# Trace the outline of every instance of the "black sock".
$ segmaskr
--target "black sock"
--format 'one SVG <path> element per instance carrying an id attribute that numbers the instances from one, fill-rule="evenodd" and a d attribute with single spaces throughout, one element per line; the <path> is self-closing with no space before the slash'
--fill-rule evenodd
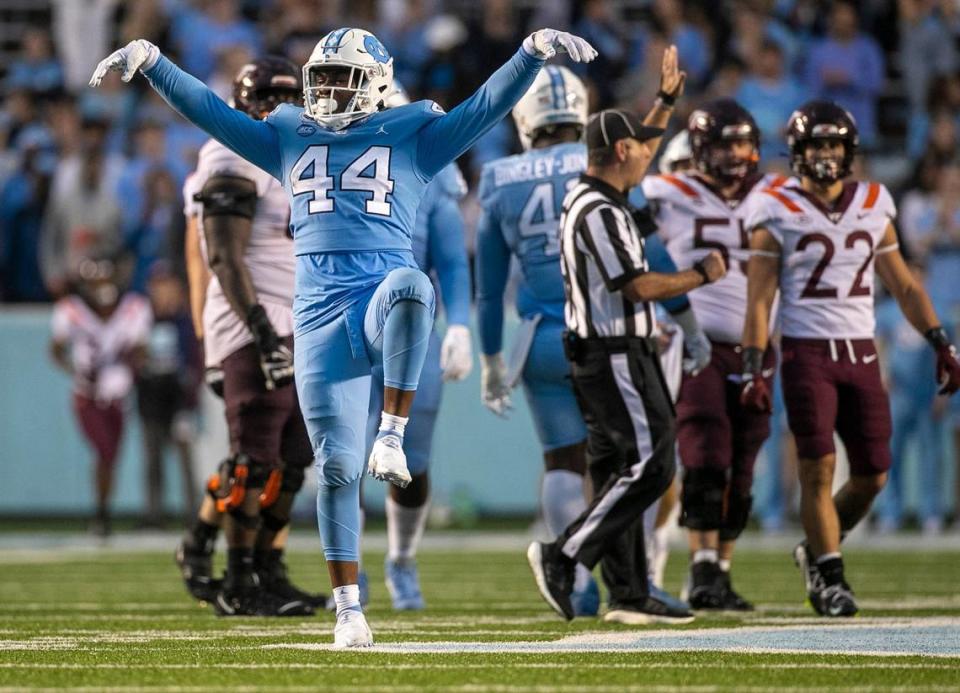
<path id="1" fill-rule="evenodd" d="M 209 524 L 198 518 L 196 522 L 188 532 L 187 536 L 190 547 L 208 553 L 212 552 L 219 530 L 218 525 Z"/>
<path id="2" fill-rule="evenodd" d="M 822 561 L 818 560 L 817 567 L 827 586 L 844 582 L 844 570 L 842 557 L 835 556 Z"/>
<path id="3" fill-rule="evenodd" d="M 254 552 L 252 548 L 239 547 L 241 548 L 228 548 L 227 570 L 224 585 L 227 590 L 243 589 L 255 586 L 254 575 Z"/>
<path id="4" fill-rule="evenodd" d="M 283 556 L 284 550 L 282 549 L 268 548 L 270 549 L 257 549 L 254 554 L 254 562 L 257 567 L 269 567 L 274 565 L 281 561 Z"/>

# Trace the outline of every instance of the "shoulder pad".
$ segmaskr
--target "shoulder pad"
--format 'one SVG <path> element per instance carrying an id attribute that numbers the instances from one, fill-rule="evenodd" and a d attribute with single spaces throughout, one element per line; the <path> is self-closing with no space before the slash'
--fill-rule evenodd
<path id="1" fill-rule="evenodd" d="M 227 175 L 214 175 L 209 178 L 198 193 L 193 198 L 202 204 L 204 218 L 218 216 L 235 216 L 251 220 L 256 212 L 257 200 L 256 184 L 252 180 L 243 177 Z"/>

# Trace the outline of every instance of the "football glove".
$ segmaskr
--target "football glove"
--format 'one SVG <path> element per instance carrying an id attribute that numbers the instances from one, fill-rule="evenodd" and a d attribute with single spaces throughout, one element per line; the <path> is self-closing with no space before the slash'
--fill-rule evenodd
<path id="1" fill-rule="evenodd" d="M 743 347 L 743 371 L 742 375 L 740 401 L 743 406 L 758 413 L 772 413 L 772 396 L 762 371 L 763 351 L 757 347 Z"/>
<path id="2" fill-rule="evenodd" d="M 221 367 L 217 366 L 212 366 L 205 369 L 204 376 L 204 381 L 217 398 L 223 399 L 224 395 L 224 373 Z"/>
<path id="3" fill-rule="evenodd" d="M 459 381 L 465 379 L 470 373 L 472 369 L 472 347 L 469 329 L 463 325 L 448 325 L 441 347 L 440 364 L 444 381 Z"/>
<path id="4" fill-rule="evenodd" d="M 98 64 L 89 82 L 89 86 L 98 87 L 108 72 L 113 71 L 122 72 L 121 78 L 123 82 L 129 82 L 138 69 L 147 70 L 153 67 L 160 58 L 160 50 L 152 43 L 143 39 L 136 39 L 107 57 Z"/>
<path id="5" fill-rule="evenodd" d="M 523 41 L 522 48 L 529 55 L 544 60 L 550 59 L 558 53 L 567 53 L 574 62 L 590 62 L 597 56 L 597 52 L 586 40 L 566 32 L 546 28 L 534 32 Z"/>
<path id="6" fill-rule="evenodd" d="M 266 389 L 270 391 L 291 384 L 294 378 L 293 355 L 289 348 L 282 344 L 267 315 L 262 305 L 254 304 L 248 311 L 246 323 L 252 334 L 256 347 L 259 352 L 261 369 L 264 375 Z"/>
<path id="7" fill-rule="evenodd" d="M 513 408 L 510 396 L 510 389 L 507 383 L 507 367 L 501 353 L 493 355 L 481 354 L 481 397 L 483 405 L 496 415 L 506 419 L 509 412 Z"/>
<path id="8" fill-rule="evenodd" d="M 684 334 L 684 346 L 685 356 L 682 363 L 684 373 L 694 377 L 710 363 L 712 352 L 711 343 L 698 324 L 692 309 L 688 308 L 682 312 L 672 316 L 675 321 L 681 328 Z"/>
<path id="9" fill-rule="evenodd" d="M 950 341 L 943 327 L 935 327 L 927 331 L 924 335 L 935 351 L 937 356 L 936 373 L 936 378 L 939 385 L 938 394 L 952 396 L 960 387 L 960 365 L 956 348 Z"/>

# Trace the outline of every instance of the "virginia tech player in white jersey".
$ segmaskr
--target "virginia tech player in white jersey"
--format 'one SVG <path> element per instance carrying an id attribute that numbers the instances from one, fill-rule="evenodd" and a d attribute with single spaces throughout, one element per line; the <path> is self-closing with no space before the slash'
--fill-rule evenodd
<path id="1" fill-rule="evenodd" d="M 315 607 L 325 604 L 325 597 L 302 592 L 288 581 L 282 555 L 290 508 L 313 456 L 293 383 L 293 303 L 295 257 L 289 227 L 288 195 L 276 180 L 212 139 L 201 149 L 197 170 L 187 180 L 184 190 L 192 310 L 202 307 L 202 327 L 209 384 L 224 400 L 231 454 L 208 484 L 208 492 L 196 523 L 186 534 L 176 554 L 188 591 L 199 600 L 211 602 L 221 616 L 287 616 L 312 614 Z M 262 118 L 280 103 L 300 101 L 299 70 L 285 59 L 265 57 L 243 67 L 234 81 L 233 106 L 255 119 Z M 223 522 L 228 548 L 227 570 L 222 582 L 212 579 L 212 555 L 218 523 Z M 209 278 L 202 301 L 198 291 L 205 278 Z M 200 253 L 190 240 L 195 232 Z"/>
<path id="2" fill-rule="evenodd" d="M 678 447 L 683 470 L 681 524 L 689 529 L 691 561 L 686 596 L 693 609 L 748 610 L 753 606 L 734 591 L 729 574 L 734 544 L 748 522 L 752 501 L 753 470 L 759 449 L 769 434 L 769 415 L 743 409 L 739 401 L 740 356 L 739 345 L 746 309 L 749 238 L 744 222 L 761 190 L 777 189 L 787 181 L 786 177 L 757 173 L 759 130 L 751 115 L 733 100 L 725 99 L 705 104 L 691 114 L 686 132 L 690 149 L 690 166 L 684 171 L 673 170 L 645 178 L 641 187 L 654 215 L 658 232 L 677 267 L 689 267 L 712 251 L 720 251 L 729 267 L 725 277 L 689 295 L 697 320 L 711 341 L 711 363 L 699 373 L 683 378 L 677 410 Z M 767 376 L 773 375 L 775 355 L 771 348 L 765 355 Z"/>
<path id="3" fill-rule="evenodd" d="M 209 265 L 210 259 L 203 227 L 202 204 L 194 199 L 211 177 L 220 175 L 242 178 L 253 182 L 256 188 L 256 208 L 251 223 L 250 237 L 243 258 L 257 296 L 278 335 L 283 338 L 293 333 L 294 258 L 293 241 L 289 231 L 289 202 L 282 185 L 274 178 L 214 140 L 210 140 L 201 149 L 196 170 L 184 184 L 185 217 L 198 216 L 201 253 L 205 263 Z M 253 342 L 253 335 L 231 306 L 215 273 L 208 284 L 203 312 L 205 360 L 207 366 L 218 366 L 224 358 L 238 349 Z"/>
<path id="4" fill-rule="evenodd" d="M 678 267 L 687 267 L 702 259 L 711 250 L 719 250 L 728 263 L 728 272 L 722 279 L 690 295 L 689 299 L 694 309 L 698 322 L 711 340 L 738 345 L 741 336 L 746 305 L 746 270 L 749 253 L 749 238 L 743 221 L 752 209 L 755 192 L 784 185 L 789 180 L 783 175 L 755 173 L 746 178 L 733 197 L 726 197 L 694 171 L 687 171 L 648 176 L 643 180 L 642 190 L 654 213 L 659 234 L 666 244 L 667 250 Z"/>
<path id="5" fill-rule="evenodd" d="M 960 363 L 925 291 L 907 267 L 899 251 L 894 225 L 895 209 L 888 190 L 878 183 L 846 182 L 858 143 L 856 125 L 849 113 L 832 102 L 813 101 L 793 113 L 786 129 L 793 171 L 800 179 L 799 185 L 764 190 L 747 223 L 753 254 L 749 263 L 747 315 L 743 337 L 743 405 L 762 412 L 770 408 L 769 386 L 760 375 L 771 307 L 778 288 L 781 293 L 782 356 L 781 373 L 789 424 L 796 440 L 801 491 L 801 517 L 807 539 L 794 552 L 812 607 L 823 616 L 852 616 L 859 610 L 845 577 L 839 541 L 868 513 L 874 497 L 884 486 L 892 460 L 890 454 L 891 416 L 874 343 L 874 270 L 896 300 L 909 323 L 926 337 L 937 354 L 937 374 L 941 394 L 953 394 L 960 386 Z M 833 472 L 835 465 L 834 431 L 845 444 L 851 478 L 832 496 Z"/>

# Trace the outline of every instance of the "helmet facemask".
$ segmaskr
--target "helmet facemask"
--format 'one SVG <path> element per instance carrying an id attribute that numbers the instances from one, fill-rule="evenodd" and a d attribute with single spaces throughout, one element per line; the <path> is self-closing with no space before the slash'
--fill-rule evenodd
<path id="1" fill-rule="evenodd" d="M 742 126 L 728 126 L 723 130 L 738 128 L 747 128 L 746 132 L 731 132 L 729 136 L 725 135 L 723 139 L 719 142 L 705 146 L 702 154 L 697 161 L 698 169 L 725 185 L 744 180 L 758 169 L 759 154 L 755 135 L 750 130 L 749 125 Z M 735 144 L 745 142 L 751 144 L 749 156 L 744 157 L 734 151 Z"/>
<path id="2" fill-rule="evenodd" d="M 377 111 L 383 104 L 386 97 L 391 91 L 392 76 L 383 63 L 353 64 L 338 61 L 326 63 L 308 63 L 303 69 L 305 114 L 327 127 L 336 130 L 346 127 L 352 123 Z"/>
<path id="3" fill-rule="evenodd" d="M 841 138 L 830 138 L 828 139 L 811 140 L 804 143 L 798 168 L 800 174 L 808 177 L 819 183 L 831 184 L 849 175 L 852 154 L 848 154 L 849 150 L 847 142 Z M 837 143 L 842 146 L 842 153 L 838 154 L 819 149 L 814 146 L 818 141 Z"/>

